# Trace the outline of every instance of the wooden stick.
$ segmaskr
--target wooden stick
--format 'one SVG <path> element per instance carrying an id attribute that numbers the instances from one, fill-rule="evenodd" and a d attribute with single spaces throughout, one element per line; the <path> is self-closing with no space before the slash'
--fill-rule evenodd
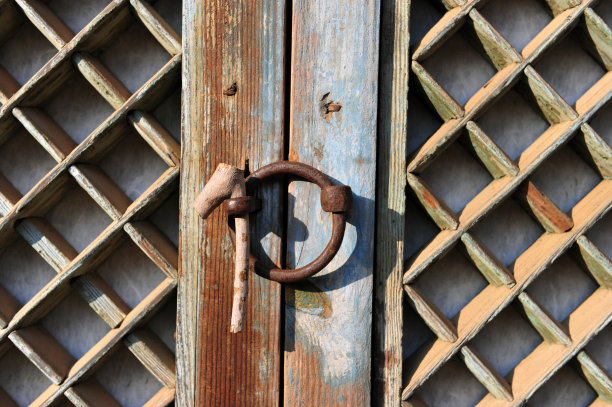
<path id="1" fill-rule="evenodd" d="M 193 206 L 199 215 L 205 220 L 212 211 L 226 199 L 246 196 L 246 190 L 243 170 L 230 165 L 221 163 L 217 168 L 194 202 Z M 236 251 L 234 285 L 233 301 L 230 332 L 235 333 L 241 332 L 244 318 L 244 310 L 248 288 L 247 279 L 248 275 L 249 255 L 249 214 L 235 217 L 236 239 Z"/>

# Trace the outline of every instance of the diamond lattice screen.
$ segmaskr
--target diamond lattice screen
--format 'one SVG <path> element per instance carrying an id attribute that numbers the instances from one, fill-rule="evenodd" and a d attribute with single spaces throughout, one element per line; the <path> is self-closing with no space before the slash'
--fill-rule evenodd
<path id="1" fill-rule="evenodd" d="M 174 341 L 176 297 L 178 226 L 178 181 L 180 150 L 180 119 L 181 1 L 143 1 L 0 0 L 0 247 L 0 405 L 157 406 L 173 404 L 175 383 Z"/>
<path id="2" fill-rule="evenodd" d="M 408 148 L 411 153 L 408 166 L 409 198 L 407 216 L 404 328 L 404 388 L 402 396 L 407 405 L 423 406 L 500 405 L 571 406 L 604 405 L 612 401 L 612 327 L 606 327 L 612 316 L 612 217 L 607 213 L 612 203 L 612 105 L 612 1 L 567 0 L 411 1 L 411 79 L 409 99 Z"/>

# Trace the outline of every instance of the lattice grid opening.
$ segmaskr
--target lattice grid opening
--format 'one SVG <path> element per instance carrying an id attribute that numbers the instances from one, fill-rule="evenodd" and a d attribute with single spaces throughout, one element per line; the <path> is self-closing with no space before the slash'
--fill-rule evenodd
<path id="1" fill-rule="evenodd" d="M 174 334 L 178 252 L 178 181 L 180 149 L 181 2 L 162 0 L 150 3 L 144 0 L 87 1 L 51 0 L 1 0 L 0 9 L 0 246 L 0 405 L 157 406 L 173 404 L 175 383 Z"/>
<path id="2" fill-rule="evenodd" d="M 602 405 L 612 402 L 612 359 L 609 349 L 612 327 L 606 327 L 612 316 L 612 216 L 607 213 L 612 204 L 612 133 L 610 129 L 612 78 L 612 2 L 581 0 L 471 0 L 413 0 L 411 18 L 412 76 L 409 95 L 408 150 L 412 152 L 408 166 L 409 198 L 407 216 L 404 328 L 404 388 L 402 397 L 407 405 L 424 406 L 497 405 Z"/>

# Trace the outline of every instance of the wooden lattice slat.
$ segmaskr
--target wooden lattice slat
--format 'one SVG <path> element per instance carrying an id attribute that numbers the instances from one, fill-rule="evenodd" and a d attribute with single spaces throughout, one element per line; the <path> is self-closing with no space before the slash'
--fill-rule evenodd
<path id="1" fill-rule="evenodd" d="M 20 21 L 33 24 L 58 51 L 52 59 L 21 87 L 5 68 L 0 67 L 0 126 L 3 142 L 17 126 L 23 126 L 58 164 L 23 196 L 4 177 L 0 178 L 0 206 L 3 217 L 0 221 L 0 246 L 5 246 L 16 238 L 24 238 L 58 274 L 22 307 L 0 284 L 0 347 L 6 351 L 9 340 L 54 383 L 31 404 L 50 405 L 66 397 L 75 405 L 84 406 L 119 405 L 112 396 L 90 376 L 122 342 L 163 387 L 146 404 L 158 406 L 173 403 L 176 382 L 174 355 L 156 335 L 142 326 L 174 292 L 176 285 L 178 256 L 177 249 L 155 225 L 146 219 L 177 187 L 180 148 L 178 143 L 150 111 L 178 86 L 181 59 L 181 39 L 149 3 L 140 0 L 111 2 L 76 36 L 46 4 L 37 0 L 18 0 L 0 2 L 0 41 L 10 37 Z M 168 53 L 168 62 L 133 95 L 96 55 L 124 29 L 132 24 L 143 24 Z M 158 179 L 133 201 L 121 189 L 97 164 L 129 127 L 133 127 L 169 167 Z M 40 105 L 62 89 L 74 75 L 82 75 L 115 111 L 78 146 L 67 133 Z M 167 277 L 132 310 L 94 269 L 125 240 L 126 234 Z M 38 323 L 71 290 L 76 291 L 109 327 L 108 333 L 76 362 L 57 340 Z M 44 217 L 69 187 L 77 184 L 108 214 L 112 222 L 92 243 L 79 253 L 66 240 Z M 2 406 L 13 402 L 4 392 L 0 392 Z"/>
<path id="2" fill-rule="evenodd" d="M 599 396 L 591 405 L 599 405 L 610 400 L 610 373 L 582 349 L 612 320 L 612 309 L 610 300 L 611 262 L 584 234 L 612 208 L 612 185 L 609 179 L 612 148 L 588 123 L 612 98 L 612 73 L 607 72 L 577 98 L 573 105 L 567 102 L 538 71 L 538 62 L 569 33 L 582 29 L 582 45 L 606 70 L 610 69 L 612 38 L 610 29 L 596 11 L 597 1 L 547 1 L 552 20 L 519 53 L 488 20 L 481 10 L 486 1 L 473 0 L 464 2 L 442 1 L 447 10 L 415 47 L 412 57 L 412 70 L 422 98 L 427 99 L 443 123 L 415 152 L 408 163 L 408 184 L 440 231 L 408 262 L 404 277 L 405 291 L 420 316 L 436 336 L 424 344 L 410 358 L 411 370 L 404 368 L 405 380 L 402 398 L 410 405 L 427 405 L 415 393 L 450 359 L 459 356 L 467 368 L 488 392 L 478 405 L 522 405 L 557 371 L 575 357 L 587 381 Z M 448 319 L 429 298 L 417 289 L 417 279 L 455 246 L 460 239 L 465 254 L 490 283 L 466 303 L 454 317 Z M 427 59 L 441 51 L 445 42 L 461 31 L 473 32 L 472 39 L 497 72 L 461 106 L 428 69 Z M 542 342 L 524 357 L 505 378 L 469 342 L 509 304 L 521 305 L 525 318 L 542 337 Z M 574 309 L 564 321 L 557 320 L 529 291 L 528 286 L 570 247 L 600 286 Z M 438 193 L 424 182 L 422 174 L 451 145 L 458 142 L 470 147 L 474 157 L 494 178 L 456 214 Z M 550 126 L 513 160 L 477 122 L 509 89 L 519 89 Z M 495 208 L 509 199 L 517 199 L 541 226 L 543 233 L 510 264 L 502 264 L 476 235 L 482 220 L 495 218 Z M 532 176 L 551 155 L 568 144 L 602 179 L 566 213 L 533 181 Z"/>

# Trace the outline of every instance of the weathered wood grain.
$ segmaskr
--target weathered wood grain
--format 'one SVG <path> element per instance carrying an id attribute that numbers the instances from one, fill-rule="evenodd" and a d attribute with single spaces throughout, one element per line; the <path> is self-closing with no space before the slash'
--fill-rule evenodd
<path id="1" fill-rule="evenodd" d="M 476 153 L 484 165 L 494 178 L 500 178 L 506 176 L 515 176 L 518 172 L 518 167 L 507 155 L 503 150 L 493 142 L 475 122 L 471 121 L 466 124 L 466 128 L 468 132 L 469 138 Z"/>
<path id="2" fill-rule="evenodd" d="M 143 138 L 158 154 L 168 165 L 173 166 L 179 165 L 180 161 L 180 147 L 178 143 L 166 129 L 149 113 L 142 111 L 135 111 L 128 114 L 128 120 L 136 130 Z"/>
<path id="3" fill-rule="evenodd" d="M 612 288 L 612 262 L 585 236 L 580 236 L 577 240 L 577 244 L 581 255 L 587 268 L 593 277 L 598 283 L 601 286 L 607 288 Z"/>
<path id="4" fill-rule="evenodd" d="M 46 4 L 38 0 L 16 0 L 16 2 L 22 9 L 28 18 L 53 45 L 58 49 L 60 49 L 73 38 L 74 34 L 49 8 Z"/>
<path id="5" fill-rule="evenodd" d="M 501 70 L 512 64 L 520 63 L 522 59 L 520 55 L 503 37 L 491 24 L 487 22 L 484 18 L 475 8 L 468 13 L 473 22 L 475 31 L 485 50 L 491 61 L 497 70 Z"/>
<path id="6" fill-rule="evenodd" d="M 512 288 L 490 286 L 486 287 L 467 304 L 459 313 L 457 317 L 457 324 L 458 340 L 452 343 L 438 340 L 426 349 L 422 360 L 411 376 L 408 384 L 403 393 L 403 398 L 407 399 L 415 390 L 419 386 L 444 363 L 459 350 L 460 346 L 470 339 L 490 320 L 496 315 L 550 264 L 572 245 L 579 236 L 612 208 L 612 182 L 605 180 L 600 183 L 577 204 L 572 211 L 575 226 L 568 232 L 560 234 L 545 233 L 517 258 L 511 267 L 516 283 Z M 573 329 L 570 322 L 569 334 L 572 339 L 572 346 L 568 348 L 560 345 L 549 344 L 549 346 L 566 349 L 575 349 L 578 341 L 572 331 Z M 513 381 L 513 392 L 516 402 L 517 398 Z"/>
<path id="7" fill-rule="evenodd" d="M 168 53 L 174 56 L 181 52 L 181 38 L 172 28 L 167 22 L 162 19 L 154 8 L 146 1 L 134 0 L 130 0 L 130 3 L 139 18 L 146 27 Z"/>
<path id="8" fill-rule="evenodd" d="M 376 212 L 376 232 L 373 315 L 379 316 L 373 318 L 372 353 L 372 406 L 397 406 L 400 402 L 402 371 L 402 336 L 403 320 L 401 312 L 403 293 L 401 279 L 403 269 L 405 225 L 403 218 L 405 214 L 405 180 L 407 129 L 408 89 L 410 66 L 408 47 L 410 42 L 409 25 L 411 0 L 381 1 L 380 46 L 378 104 L 377 167 Z"/>
<path id="9" fill-rule="evenodd" d="M 461 237 L 461 240 L 470 259 L 491 285 L 502 286 L 512 287 L 516 282 L 508 269 L 475 237 L 468 233 L 464 233 Z"/>
<path id="10" fill-rule="evenodd" d="M 507 377 L 513 379 L 505 387 L 495 380 L 479 358 L 462 352 L 468 367 L 490 392 L 478 405 L 522 405 L 612 319 L 607 301 L 611 262 L 582 234 L 612 208 L 608 190 L 610 147 L 587 123 L 612 98 L 612 74 L 606 73 L 570 106 L 545 80 L 552 72 L 538 72 L 532 66 L 549 49 L 557 47 L 566 34 L 580 22 L 580 27 L 572 35 L 585 30 L 582 46 L 602 65 L 607 66 L 610 59 L 610 29 L 597 14 L 596 1 L 561 1 L 549 0 L 548 4 L 554 15 L 553 20 L 531 39 L 519 55 L 484 18 L 490 11 L 478 2 L 467 2 L 447 12 L 424 38 L 413 56 L 413 61 L 421 63 L 447 40 L 469 16 L 479 40 L 499 72 L 473 95 L 464 106 L 464 116 L 446 121 L 417 151 L 408 166 L 410 176 L 417 176 L 467 129 L 476 155 L 496 179 L 479 192 L 458 215 L 457 230 L 441 230 L 410 263 L 404 281 L 409 283 L 452 248 L 459 238 L 465 243 L 468 255 L 476 265 L 489 265 L 486 247 L 470 241 L 472 227 L 485 217 L 496 216 L 490 212 L 512 193 L 522 200 L 547 231 L 509 266 L 511 273 L 500 273 L 504 268 L 494 267 L 483 272 L 491 284 L 472 298 L 453 319 L 457 327 L 457 340 L 452 344 L 439 338 L 423 345 L 403 370 L 410 380 L 402 396 L 417 404 L 422 402 L 414 397 L 414 391 L 460 350 L 461 344 L 475 335 L 517 296 L 524 307 L 528 318 L 545 341 L 523 359 Z M 470 128 L 505 92 L 520 81 L 524 72 L 526 91 L 535 95 L 535 108 L 540 110 L 551 126 L 523 152 L 514 163 L 483 133 Z M 574 243 L 591 273 L 602 287 L 597 290 L 561 323 L 524 291 L 531 282 Z M 529 176 L 548 156 L 571 140 L 570 144 L 604 179 L 566 214 L 540 190 L 529 183 Z M 592 387 L 598 391 L 599 397 L 592 405 L 601 405 L 611 380 L 592 362 L 585 374 Z M 507 285 L 494 280 L 511 274 L 516 282 Z"/>
<path id="11" fill-rule="evenodd" d="M 438 307 L 427 298 L 425 296 L 417 287 L 409 285 L 404 285 L 404 288 L 413 306 L 417 312 L 422 318 L 427 325 L 436 335 L 439 339 L 448 342 L 455 342 L 457 339 L 457 329 L 453 324 L 441 311 Z"/>
<path id="12" fill-rule="evenodd" d="M 585 376 L 590 384 L 596 391 L 602 399 L 608 402 L 612 402 L 612 379 L 608 373 L 594 360 L 585 351 L 581 351 L 577 356 L 577 359 Z"/>
<path id="13" fill-rule="evenodd" d="M 141 303 L 130 312 L 120 326 L 111 330 L 93 347 L 72 366 L 65 379 L 60 385 L 50 385 L 32 404 L 32 406 L 50 406 L 57 402 L 64 392 L 77 383 L 85 378 L 98 366 L 104 362 L 106 356 L 110 355 L 123 338 L 130 332 L 135 329 L 148 319 L 152 314 L 156 312 L 159 308 L 175 290 L 176 285 L 176 281 L 171 279 L 166 279 L 141 301 Z"/>
<path id="14" fill-rule="evenodd" d="M 546 0 L 548 5 L 555 16 L 561 13 L 570 8 L 575 7 L 582 2 L 579 0 Z"/>
<path id="15" fill-rule="evenodd" d="M 448 121 L 452 119 L 456 119 L 462 117 L 464 113 L 463 109 L 459 104 L 417 61 L 412 61 L 412 70 L 418 79 L 425 93 L 440 116 L 444 121 Z"/>
<path id="16" fill-rule="evenodd" d="M 589 124 L 586 123 L 581 126 L 581 130 L 573 140 L 573 145 L 579 154 L 589 163 L 591 163 L 595 170 L 605 179 L 612 179 L 612 149 L 594 130 Z"/>
<path id="17" fill-rule="evenodd" d="M 169 240 L 155 225 L 150 222 L 145 221 L 129 222 L 123 227 L 134 243 L 141 248 L 146 255 L 165 273 L 170 277 L 176 279 L 178 274 L 178 253 L 176 247 Z"/>
<path id="18" fill-rule="evenodd" d="M 148 401 L 142 407 L 164 407 L 172 405 L 175 399 L 175 389 L 171 388 L 162 388 Z"/>
<path id="19" fill-rule="evenodd" d="M 63 381 L 75 360 L 56 339 L 51 336 L 42 326 L 34 325 L 12 332 L 8 337 L 18 349 L 25 354 L 32 363 L 55 384 L 58 385 Z"/>
<path id="20" fill-rule="evenodd" d="M 554 44 L 556 40 L 563 37 L 573 25 L 582 15 L 584 8 L 591 4 L 593 0 L 585 0 L 577 7 L 572 9 L 565 13 L 554 18 L 545 29 L 540 32 L 521 52 L 523 59 L 521 63 L 509 65 L 500 71 L 483 86 L 480 90 L 475 93 L 465 105 L 465 113 L 461 119 L 447 122 L 429 138 L 411 159 L 408 165 L 408 172 L 419 173 L 448 146 L 448 144 L 456 139 L 468 121 L 474 120 L 483 109 L 512 86 L 518 79 L 521 72 Z M 453 30 L 449 27 L 459 23 L 454 22 L 457 17 L 453 16 L 453 24 L 445 20 L 447 15 L 457 10 L 457 13 L 467 14 L 471 8 L 472 3 L 468 3 L 466 6 L 449 11 L 445 16 L 424 38 L 422 42 L 431 34 L 436 37 L 437 45 L 447 37 L 437 38 L 434 34 L 434 30 Z M 588 105 L 577 112 L 581 114 L 591 110 L 593 106 Z M 417 54 L 418 48 L 413 55 L 413 61 L 421 60 L 421 56 Z M 601 94 L 593 100 L 601 101 Z M 580 98 L 576 105 L 576 109 L 579 109 Z M 436 49 L 431 43 L 428 47 Z M 582 103 L 587 104 L 587 99 Z M 597 88 L 601 91 L 601 87 Z"/>
<path id="21" fill-rule="evenodd" d="M 461 349 L 461 354 L 465 364 L 468 368 L 487 390 L 496 398 L 508 401 L 512 401 L 513 398 L 510 385 L 508 383 L 484 358 L 480 353 L 476 351 L 473 347 L 463 346 Z"/>
<path id="22" fill-rule="evenodd" d="M 12 113 L 27 130 L 57 162 L 61 162 L 77 145 L 60 126 L 48 115 L 43 110 L 32 107 L 14 107 Z"/>
<path id="23" fill-rule="evenodd" d="M 412 261 L 404 275 L 404 283 L 409 283 L 425 269 L 448 250 L 460 237 L 462 233 L 469 229 L 490 211 L 509 194 L 513 192 L 518 186 L 522 182 L 538 167 L 540 163 L 561 146 L 585 123 L 593 116 L 599 107 L 612 98 L 612 80 L 606 86 L 598 90 L 597 94 L 598 98 L 590 103 L 589 109 L 581 113 L 579 117 L 574 120 L 560 123 L 550 127 L 523 152 L 518 160 L 519 173 L 514 177 L 505 177 L 494 180 L 466 205 L 459 217 L 459 225 L 457 229 L 438 234 Z"/>
<path id="24" fill-rule="evenodd" d="M 526 209 L 542 226 L 545 230 L 551 233 L 562 233 L 572 228 L 573 222 L 555 203 L 536 187 L 532 181 L 526 181 L 519 187 L 514 195 Z"/>
<path id="25" fill-rule="evenodd" d="M 138 129 L 145 116 L 142 135 L 163 158 L 180 150 L 175 142 L 155 119 L 149 119 L 145 110 L 154 108 L 178 83 L 178 69 L 181 61 L 180 36 L 172 35 L 175 42 L 174 57 L 133 95 L 126 91 L 115 77 L 89 53 L 96 54 L 131 22 L 127 0 L 118 0 L 111 3 L 75 36 L 45 3 L 35 0 L 19 0 L 17 4 L 24 14 L 59 52 L 21 88 L 4 69 L 0 74 L 1 92 L 0 128 L 8 134 L 19 121 L 58 163 L 37 185 L 22 197 L 7 180 L 1 177 L 2 239 L 3 243 L 14 237 L 13 227 L 59 274 L 18 311 L 10 295 L 3 296 L 0 306 L 2 344 L 8 343 L 7 337 L 55 383 L 31 405 L 56 405 L 64 393 L 76 405 L 119 405 L 104 390 L 92 392 L 90 400 L 67 387 L 91 372 L 123 337 L 131 351 L 165 386 L 146 405 L 168 405 L 174 401 L 174 357 L 155 335 L 141 330 L 126 336 L 130 331 L 147 320 L 174 290 L 177 264 L 176 249 L 153 227 L 142 221 L 134 222 L 139 226 L 130 228 L 129 219 L 147 217 L 177 185 L 178 167 L 170 169 L 132 203 L 111 180 L 95 166 L 82 163 L 95 161 L 108 151 L 126 128 L 128 111 L 139 117 L 129 122 Z M 83 74 L 114 104 L 115 112 L 78 147 L 53 119 L 41 109 L 32 107 L 43 103 L 72 77 L 71 59 L 78 65 L 84 61 Z M 133 310 L 93 270 L 121 241 L 123 228 L 134 232 L 138 245 L 171 277 L 160 285 Z M 61 197 L 71 173 L 115 221 L 79 255 L 47 221 L 33 216 L 42 216 Z M 110 333 L 72 367 L 74 360 L 53 337 L 35 323 L 69 292 L 71 286 L 112 329 Z M 161 30 L 168 25 L 146 4 L 148 23 L 157 27 L 159 36 L 169 35 Z M 3 18 L 12 15 L 18 7 L 1 4 Z M 180 155 L 175 153 L 168 164 L 174 167 L 179 164 Z M 4 34 L 13 29 L 13 24 L 6 24 L 0 30 Z M 22 18 L 14 18 L 12 23 L 19 23 Z"/>
<path id="26" fill-rule="evenodd" d="M 548 84 L 544 80 L 531 66 L 527 66 L 524 72 L 527 78 L 529 86 L 535 97 L 540 109 L 546 118 L 548 122 L 552 125 L 566 121 L 575 119 L 578 115 L 553 88 Z"/>
<path id="27" fill-rule="evenodd" d="M 612 69 L 612 32 L 608 26 L 603 20 L 593 9 L 589 7 L 584 12 L 585 25 L 597 55 L 607 70 Z"/>
<path id="28" fill-rule="evenodd" d="M 65 395 L 76 407 L 100 407 L 104 406 L 113 407 L 120 407 L 120 405 L 98 382 L 91 378 L 88 380 L 78 384 L 66 390 Z"/>
<path id="29" fill-rule="evenodd" d="M 217 164 L 223 162 L 242 167 L 247 157 L 253 170 L 283 157 L 285 29 L 285 1 L 215 1 L 185 0 L 183 10 L 184 21 L 183 122 L 181 203 L 178 340 L 177 347 L 178 365 L 177 404 L 184 406 L 205 406 L 253 404 L 258 405 L 278 405 L 280 395 L 280 286 L 254 275 L 250 278 L 245 325 L 242 334 L 230 334 L 228 325 L 231 308 L 233 250 L 227 234 L 227 222 L 220 210 L 203 222 L 192 208 L 192 202 Z M 254 252 L 261 256 L 265 250 L 272 261 L 280 263 L 280 238 L 281 234 L 280 188 L 262 188 L 258 192 L 264 203 L 263 211 L 252 217 L 255 225 L 253 247 Z M 234 84 L 235 92 L 224 92 Z"/>
<path id="30" fill-rule="evenodd" d="M 289 159 L 309 164 L 327 173 L 337 181 L 351 187 L 354 195 L 354 205 L 349 214 L 344 241 L 335 259 L 307 285 L 297 285 L 291 289 L 305 296 L 302 303 L 286 303 L 284 395 L 286 405 L 369 405 L 371 381 L 371 317 L 375 199 L 377 86 L 378 66 L 379 1 L 354 2 L 349 5 L 319 1 L 301 0 L 293 3 L 290 122 Z M 288 247 L 288 267 L 303 266 L 323 250 L 331 227 L 329 215 L 319 211 L 319 193 L 316 187 L 304 182 L 290 183 L 288 234 Z M 328 297 L 331 312 L 313 313 L 309 311 L 322 292 Z M 320 107 L 328 102 L 340 105 L 340 110 L 327 115 Z M 304 242 L 302 222 L 311 238 Z M 342 52 L 333 52 L 334 47 L 341 47 Z"/>
<path id="31" fill-rule="evenodd" d="M 151 374 L 164 386 L 168 388 L 174 388 L 176 381 L 175 369 L 176 369 L 174 356 L 164 343 L 153 333 L 149 329 L 140 328 L 128 335 L 122 340 L 128 348 L 140 361 Z"/>
<path id="32" fill-rule="evenodd" d="M 520 406 L 555 372 L 573 356 L 597 333 L 612 319 L 612 291 L 599 288 L 571 313 L 569 317 L 569 334 L 573 341 L 571 346 L 564 346 L 543 342 L 521 361 L 513 370 L 512 386 L 514 397 L 512 402 L 496 400 L 490 395 L 485 396 L 476 406 L 496 406 L 500 405 L 513 406 Z"/>
<path id="33" fill-rule="evenodd" d="M 533 327 L 534 327 L 546 342 L 557 344 L 561 344 L 565 346 L 570 346 L 572 341 L 565 329 L 561 326 L 559 322 L 554 319 L 547 310 L 544 309 L 541 304 L 538 303 L 536 299 L 531 296 L 526 292 L 523 292 L 517 297 L 523 306 L 525 312 Z"/>
<path id="34" fill-rule="evenodd" d="M 456 214 L 452 211 L 444 201 L 436 195 L 428 184 L 418 176 L 408 173 L 407 176 L 408 183 L 414 192 L 416 196 L 438 227 L 441 229 L 455 230 L 459 225 Z"/>

